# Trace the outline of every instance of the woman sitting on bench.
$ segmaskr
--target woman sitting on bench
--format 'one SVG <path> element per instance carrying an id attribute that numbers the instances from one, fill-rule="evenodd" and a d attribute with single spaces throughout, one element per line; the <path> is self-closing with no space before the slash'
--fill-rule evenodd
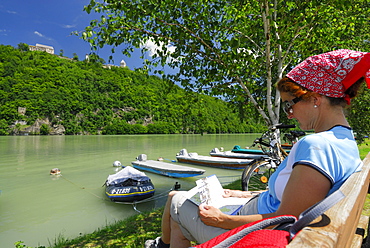
<path id="1" fill-rule="evenodd" d="M 314 130 L 315 133 L 304 137 L 294 145 L 289 155 L 279 166 L 276 171 L 270 178 L 268 191 L 263 192 L 256 196 L 249 192 L 230 190 L 225 190 L 225 197 L 254 197 L 235 215 L 226 215 L 216 208 L 204 205 L 198 207 L 192 203 L 180 192 L 171 192 L 167 201 L 162 218 L 162 236 L 155 239 L 146 241 L 145 247 L 167 247 L 171 245 L 176 248 L 189 247 L 191 241 L 202 243 L 229 230 L 245 224 L 266 218 L 286 214 L 298 216 L 302 212 L 338 189 L 351 174 L 360 170 L 362 165 L 355 139 L 343 112 L 343 108 L 350 103 L 350 99 L 356 96 L 361 83 L 365 80 L 370 87 L 370 53 L 366 53 L 342 49 L 310 57 L 303 61 L 278 82 L 277 87 L 281 94 L 283 109 L 290 119 L 297 119 L 302 130 Z"/>

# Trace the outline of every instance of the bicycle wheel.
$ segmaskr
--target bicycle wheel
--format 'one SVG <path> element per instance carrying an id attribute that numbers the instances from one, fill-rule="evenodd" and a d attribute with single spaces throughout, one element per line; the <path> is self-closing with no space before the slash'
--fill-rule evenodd
<path id="1" fill-rule="evenodd" d="M 271 174 L 275 171 L 276 167 L 271 164 L 271 162 L 262 160 L 255 160 L 249 165 L 245 168 L 242 174 L 242 190 L 245 191 L 251 191 L 266 190 L 268 186 L 268 182 Z"/>

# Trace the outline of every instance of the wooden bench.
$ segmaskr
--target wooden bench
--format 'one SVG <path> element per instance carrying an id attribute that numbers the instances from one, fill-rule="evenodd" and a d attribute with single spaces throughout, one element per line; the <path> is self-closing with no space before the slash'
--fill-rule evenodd
<path id="1" fill-rule="evenodd" d="M 336 247 L 340 248 L 351 247 L 361 247 L 365 233 L 368 228 L 369 220 L 369 216 L 362 215 L 363 208 L 368 192 L 369 194 L 370 166 L 370 152 L 363 161 L 364 165 L 362 171 L 355 173 L 344 183 L 340 189 L 347 196 L 335 205 L 322 216 L 312 222 L 310 226 L 304 228 L 287 247 L 294 248 L 321 247 Z M 366 247 L 370 247 L 370 238 L 366 238 Z"/>

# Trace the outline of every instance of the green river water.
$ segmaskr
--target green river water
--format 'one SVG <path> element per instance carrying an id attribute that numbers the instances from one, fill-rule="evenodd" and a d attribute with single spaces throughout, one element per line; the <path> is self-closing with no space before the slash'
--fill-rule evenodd
<path id="1" fill-rule="evenodd" d="M 227 150 L 231 150 L 234 145 L 249 146 L 259 134 L 222 134 L 220 135 L 140 135 L 116 136 L 22 136 L 0 137 L 0 243 L 2 248 L 8 248 L 15 247 L 14 243 L 21 240 L 28 246 L 47 246 L 60 236 L 67 238 L 73 238 L 85 233 L 89 233 L 108 224 L 125 218 L 136 213 L 132 206 L 114 203 L 105 198 L 103 185 L 108 175 L 116 172 L 117 168 L 112 166 L 113 162 L 117 160 L 127 167 L 140 154 L 144 153 L 151 159 L 155 160 L 159 157 L 163 157 L 167 161 L 176 159 L 176 155 L 182 148 L 186 148 L 189 152 L 196 152 L 201 155 L 208 155 L 211 150 L 216 147 L 223 147 Z M 181 185 L 183 190 L 187 190 L 194 186 L 194 182 L 197 178 L 178 179 L 170 178 L 150 173 L 145 173 L 151 178 L 156 189 L 156 196 L 164 194 L 178 181 Z M 241 170 L 233 170 L 221 169 L 192 165 L 186 165 L 206 169 L 204 176 L 216 174 L 221 181 L 228 182 L 241 176 Z M 138 204 L 136 209 L 143 211 L 162 206 L 165 202 L 166 196 L 153 201 Z M 59 168 L 62 175 L 58 177 L 49 175 L 51 168 Z"/>

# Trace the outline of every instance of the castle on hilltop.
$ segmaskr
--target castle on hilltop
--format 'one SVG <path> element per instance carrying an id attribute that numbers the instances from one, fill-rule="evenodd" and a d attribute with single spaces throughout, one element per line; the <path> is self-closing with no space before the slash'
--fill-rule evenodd
<path id="1" fill-rule="evenodd" d="M 28 45 L 30 51 L 41 51 L 49 53 L 54 55 L 54 47 L 40 44 L 36 43 L 36 45 L 35 46 L 31 45 Z M 107 64 L 108 65 L 103 65 L 104 68 L 109 68 L 109 69 L 113 67 L 122 67 L 122 68 L 127 66 L 126 62 L 123 60 L 122 59 L 119 66 L 115 65 Z M 86 61 L 89 61 L 89 56 L 90 55 L 86 54 Z M 66 59 L 70 59 L 62 56 L 58 56 L 61 58 Z"/>
<path id="2" fill-rule="evenodd" d="M 29 46 L 29 50 L 32 51 L 42 51 L 46 52 L 50 54 L 54 54 L 54 48 L 51 46 L 44 45 L 40 44 L 36 44 L 36 46 L 30 45 Z"/>
<path id="3" fill-rule="evenodd" d="M 122 67 L 122 68 L 127 66 L 125 61 L 123 60 L 122 59 L 119 66 L 110 64 L 103 65 L 104 68 L 112 69 L 110 68 L 114 67 Z"/>

